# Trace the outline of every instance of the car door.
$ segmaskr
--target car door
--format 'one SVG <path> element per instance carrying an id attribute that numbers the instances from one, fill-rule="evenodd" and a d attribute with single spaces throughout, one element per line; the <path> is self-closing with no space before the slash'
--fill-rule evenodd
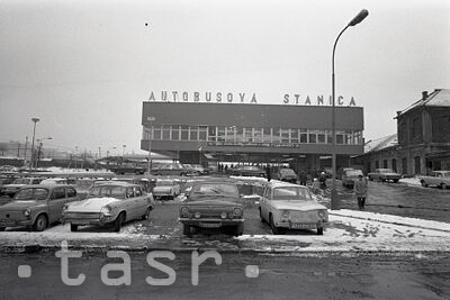
<path id="1" fill-rule="evenodd" d="M 136 207 L 136 203 L 134 193 L 134 188 L 132 187 L 127 187 L 126 192 L 126 197 L 124 200 L 122 205 L 124 205 L 126 210 L 127 216 L 127 220 L 131 220 L 136 218 L 136 211 L 137 211 Z"/>
<path id="2" fill-rule="evenodd" d="M 147 197 L 142 190 L 142 188 L 140 187 L 135 187 L 134 189 L 135 199 L 136 205 L 137 217 L 140 217 L 144 215 L 146 210 L 149 205 L 149 201 L 148 203 Z"/>
<path id="3" fill-rule="evenodd" d="M 66 196 L 65 187 L 55 187 L 52 192 L 48 201 L 49 223 L 52 223 L 59 220 L 61 217 L 62 211 L 66 201 Z"/>
<path id="4" fill-rule="evenodd" d="M 261 213 L 264 219 L 267 220 L 268 220 L 268 213 L 267 208 L 268 196 L 270 189 L 269 187 L 265 187 L 264 192 L 263 190 L 263 195 L 261 198 L 260 205 L 261 209 Z"/>
<path id="5" fill-rule="evenodd" d="M 78 195 L 77 197 L 77 193 L 75 189 L 76 188 L 70 187 L 66 187 L 66 195 L 65 204 L 75 201 L 79 200 Z"/>

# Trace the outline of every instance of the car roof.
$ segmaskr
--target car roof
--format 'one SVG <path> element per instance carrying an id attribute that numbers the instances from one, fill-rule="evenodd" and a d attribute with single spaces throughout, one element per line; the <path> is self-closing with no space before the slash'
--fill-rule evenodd
<path id="1" fill-rule="evenodd" d="M 292 183 L 281 181 L 275 180 L 272 180 L 266 184 L 272 188 L 285 187 L 294 187 L 307 189 L 307 187 L 300 185 Z"/>
<path id="2" fill-rule="evenodd" d="M 37 184 L 31 185 L 26 185 L 22 187 L 22 189 L 31 188 L 44 188 L 51 189 L 59 187 L 69 187 L 73 188 L 73 186 L 72 185 L 64 184 L 54 184 L 48 183 L 50 184 L 41 184 L 35 185 Z"/>
<path id="3" fill-rule="evenodd" d="M 112 186 L 130 187 L 138 186 L 140 185 L 130 183 L 128 182 L 120 181 L 117 180 L 113 181 L 109 181 L 96 183 L 96 187 L 101 186 L 109 186 L 114 185 Z"/>

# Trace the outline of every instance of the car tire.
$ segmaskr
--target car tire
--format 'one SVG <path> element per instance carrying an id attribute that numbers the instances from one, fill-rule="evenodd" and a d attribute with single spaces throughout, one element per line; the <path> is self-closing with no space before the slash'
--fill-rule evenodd
<path id="1" fill-rule="evenodd" d="M 148 207 L 145 212 L 145 213 L 141 218 L 142 220 L 146 220 L 150 219 L 151 208 L 149 207 Z"/>
<path id="2" fill-rule="evenodd" d="M 125 222 L 125 213 L 121 212 L 114 222 L 114 230 L 115 232 L 119 232 L 122 226 Z"/>
<path id="3" fill-rule="evenodd" d="M 40 214 L 36 219 L 33 225 L 33 230 L 36 231 L 44 231 L 48 226 L 48 219 L 46 215 L 44 214 Z"/>
<path id="4" fill-rule="evenodd" d="M 0 227 L 0 232 L 3 231 L 5 231 L 6 228 L 4 227 Z"/>
<path id="5" fill-rule="evenodd" d="M 421 180 L 421 185 L 424 187 L 428 187 L 428 184 L 425 184 L 427 183 L 423 180 Z"/>
<path id="6" fill-rule="evenodd" d="M 323 227 L 318 227 L 317 230 L 317 235 L 323 235 L 324 229 Z"/>
<path id="7" fill-rule="evenodd" d="M 183 235 L 190 237 L 192 237 L 192 226 L 185 224 L 183 224 Z"/>
<path id="8" fill-rule="evenodd" d="M 394 178 L 393 183 L 398 183 L 399 181 L 399 179 L 395 179 Z"/>
<path id="9" fill-rule="evenodd" d="M 271 229 L 273 234 L 277 235 L 285 233 L 283 229 L 276 226 L 275 225 L 273 221 L 273 218 L 271 214 L 269 219 L 269 221 Z"/>
<path id="10" fill-rule="evenodd" d="M 241 223 L 237 225 L 236 224 L 234 232 L 234 236 L 241 236 L 243 234 L 244 230 L 244 223 Z"/>
<path id="11" fill-rule="evenodd" d="M 71 232 L 76 232 L 78 229 L 78 225 L 74 224 L 70 224 L 70 228 Z"/>
<path id="12" fill-rule="evenodd" d="M 441 186 L 442 189 L 445 190 L 448 188 L 447 184 L 446 183 L 442 183 Z"/>

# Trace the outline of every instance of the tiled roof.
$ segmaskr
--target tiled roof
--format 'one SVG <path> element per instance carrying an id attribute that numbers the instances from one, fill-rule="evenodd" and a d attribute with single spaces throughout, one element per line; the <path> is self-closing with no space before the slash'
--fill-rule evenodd
<path id="1" fill-rule="evenodd" d="M 373 140 L 368 141 L 364 146 L 364 153 L 375 151 L 377 151 L 393 146 L 398 145 L 397 134 L 393 134 L 391 135 Z"/>
<path id="2" fill-rule="evenodd" d="M 415 102 L 411 105 L 405 109 L 401 111 L 399 115 L 403 114 L 412 109 L 419 106 L 429 106 L 450 107 L 450 90 L 448 89 L 435 89 L 425 100 L 421 99 Z"/>

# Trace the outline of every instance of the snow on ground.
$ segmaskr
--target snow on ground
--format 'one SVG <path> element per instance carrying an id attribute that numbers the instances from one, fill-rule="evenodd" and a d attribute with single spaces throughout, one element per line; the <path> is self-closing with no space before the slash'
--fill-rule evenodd
<path id="1" fill-rule="evenodd" d="M 394 215 L 376 213 L 372 212 L 350 210 L 344 209 L 334 211 L 329 211 L 329 214 L 334 216 L 349 217 L 366 220 L 384 223 L 388 223 L 398 225 L 402 225 L 406 226 L 419 228 L 424 229 L 428 229 L 440 231 L 445 231 L 450 233 L 450 224 L 442 222 L 421 219 L 415 218 L 402 217 Z"/>
<path id="2" fill-rule="evenodd" d="M 254 181 L 263 182 L 267 182 L 267 179 L 263 177 L 247 176 L 229 176 L 229 178 L 242 181 Z"/>
<path id="3" fill-rule="evenodd" d="M 411 177 L 413 178 L 403 178 L 399 180 L 400 183 L 404 183 L 408 185 L 419 185 L 419 186 L 421 185 L 420 180 L 420 179 L 416 177 Z"/>
<path id="4" fill-rule="evenodd" d="M 0 232 L 0 249 L 38 245 L 46 247 L 59 247 L 62 241 L 66 241 L 72 246 L 78 247 L 93 248 L 154 249 L 170 249 L 213 248 L 219 250 L 233 249 L 237 251 L 250 250 L 262 252 L 273 251 L 313 253 L 350 252 L 411 252 L 434 251 L 450 252 L 450 224 L 432 221 L 387 215 L 362 211 L 341 210 L 330 211 L 329 222 L 323 236 L 316 235 L 315 230 L 291 231 L 284 235 L 263 234 L 259 235 L 245 235 L 235 238 L 215 238 L 199 236 L 194 238 L 183 237 L 178 227 L 174 227 L 174 231 L 167 235 L 152 235 L 146 234 L 148 229 L 144 224 L 137 222 L 124 226 L 119 233 L 111 232 L 111 228 L 81 227 L 78 232 L 71 232 L 68 224 L 53 227 L 43 232 L 13 231 Z"/>

